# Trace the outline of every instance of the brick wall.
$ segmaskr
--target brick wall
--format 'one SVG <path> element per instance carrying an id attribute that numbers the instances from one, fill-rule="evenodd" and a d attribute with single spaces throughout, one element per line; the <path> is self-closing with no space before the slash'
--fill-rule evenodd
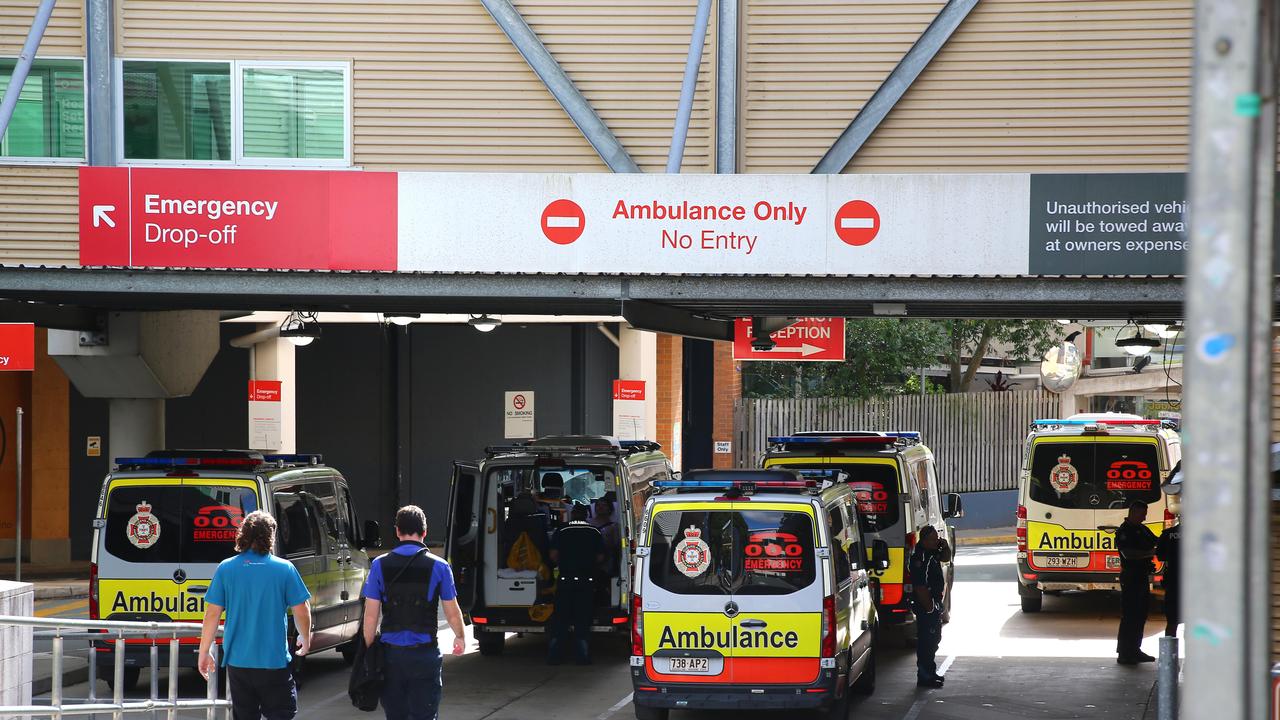
<path id="1" fill-rule="evenodd" d="M 736 442 L 735 432 L 735 404 L 741 395 L 741 364 L 732 359 L 732 342 L 717 342 L 714 349 L 713 416 L 713 442 Z M 714 453 L 713 458 L 713 468 L 732 468 L 734 464 L 734 453 Z"/>
<path id="2" fill-rule="evenodd" d="M 656 391 L 657 439 L 677 470 L 681 468 L 681 438 L 678 430 L 683 414 L 683 337 L 664 334 L 658 334 L 657 339 L 657 374 Z"/>

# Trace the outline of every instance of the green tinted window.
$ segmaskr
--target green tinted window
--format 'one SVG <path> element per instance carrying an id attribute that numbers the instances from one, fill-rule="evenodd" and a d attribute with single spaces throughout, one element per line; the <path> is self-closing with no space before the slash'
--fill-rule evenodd
<path id="1" fill-rule="evenodd" d="M 230 65 L 226 63 L 127 61 L 123 63 L 123 100 L 124 154 L 126 159 L 202 160 L 231 160 L 231 88 Z"/>
<path id="2" fill-rule="evenodd" d="M 83 159 L 85 152 L 84 80 L 82 63 L 78 60 L 46 60 L 36 59 L 24 84 L 7 131 L 0 141 L 0 155 L 11 157 L 57 158 Z M 6 90 L 16 63 L 15 59 L 0 59 L 0 95 Z"/>
<path id="3" fill-rule="evenodd" d="M 345 87 L 344 72 L 340 69 L 254 68 L 243 69 L 243 157 L 255 158 L 341 159 L 345 157 Z"/>

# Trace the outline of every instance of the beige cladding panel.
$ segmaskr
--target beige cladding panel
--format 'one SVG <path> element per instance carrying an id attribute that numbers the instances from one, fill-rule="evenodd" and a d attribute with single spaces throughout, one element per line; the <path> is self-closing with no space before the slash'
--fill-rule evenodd
<path id="1" fill-rule="evenodd" d="M 77 169 L 73 167 L 0 166 L 0 247 L 0 265 L 78 265 L 78 188 Z"/>
<path id="2" fill-rule="evenodd" d="M 251 59 L 339 59 L 353 62 L 354 162 L 367 168 L 494 171 L 606 171 L 604 164 L 477 0 L 454 2 L 337 2 L 318 0 L 183 2 L 179 0 L 120 0 L 120 55 L 124 57 Z M 665 161 L 693 16 L 693 4 L 679 0 L 580 3 L 567 0 L 524 0 L 517 7 L 630 153 L 647 170 L 660 170 Z M 707 172 L 712 165 L 712 55 L 709 41 L 686 156 L 686 170 Z"/>
<path id="3" fill-rule="evenodd" d="M 62 0 L 57 2 L 37 52 L 37 56 L 83 57 L 85 53 L 84 46 L 84 5 L 82 0 Z M 14 58 L 19 54 L 24 43 L 39 4 L 34 0 L 0 0 L 0 57 Z"/>
<path id="4" fill-rule="evenodd" d="M 982 0 L 852 162 L 846 172 L 1180 171 L 1186 167 L 1192 13 L 1190 0 Z M 795 4 L 779 0 L 748 0 L 747 87 L 745 141 L 746 167 L 753 172 L 804 172 L 811 169 L 944 3 L 934 0 L 874 3 L 810 2 Z"/>

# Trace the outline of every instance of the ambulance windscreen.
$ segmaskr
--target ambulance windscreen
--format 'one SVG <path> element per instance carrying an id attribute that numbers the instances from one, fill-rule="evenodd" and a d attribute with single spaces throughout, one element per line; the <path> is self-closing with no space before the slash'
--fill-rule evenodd
<path id="1" fill-rule="evenodd" d="M 809 513 L 777 510 L 697 511 L 659 510 L 654 516 L 651 541 L 650 581 L 670 592 L 686 595 L 783 595 L 808 587 L 816 578 L 813 523 Z"/>
<path id="2" fill-rule="evenodd" d="M 898 523 L 900 517 L 897 468 L 892 465 L 876 463 L 858 463 L 807 465 L 789 463 L 780 467 L 797 470 L 807 479 L 847 483 L 853 490 L 860 520 L 860 528 L 863 533 L 878 533 L 886 530 Z"/>
<path id="3" fill-rule="evenodd" d="M 248 487 L 201 485 L 125 485 L 112 487 L 108 494 L 104 532 L 106 552 L 121 560 L 132 563 L 167 563 L 171 564 L 218 563 L 235 553 L 235 536 L 243 517 L 258 508 L 256 492 Z"/>
<path id="4" fill-rule="evenodd" d="M 1155 502 L 1160 499 L 1160 471 L 1156 445 L 1152 443 L 1106 442 L 1036 442 L 1030 464 L 1029 500 L 1065 509 L 1124 509 L 1132 501 Z"/>

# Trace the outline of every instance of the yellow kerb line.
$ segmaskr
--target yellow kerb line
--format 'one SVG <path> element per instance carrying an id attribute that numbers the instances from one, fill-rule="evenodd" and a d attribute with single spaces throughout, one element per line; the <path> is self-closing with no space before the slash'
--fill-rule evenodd
<path id="1" fill-rule="evenodd" d="M 80 598 L 50 607 L 40 608 L 35 611 L 36 617 L 50 617 L 69 610 L 81 607 L 87 610 L 88 606 L 88 598 Z"/>

